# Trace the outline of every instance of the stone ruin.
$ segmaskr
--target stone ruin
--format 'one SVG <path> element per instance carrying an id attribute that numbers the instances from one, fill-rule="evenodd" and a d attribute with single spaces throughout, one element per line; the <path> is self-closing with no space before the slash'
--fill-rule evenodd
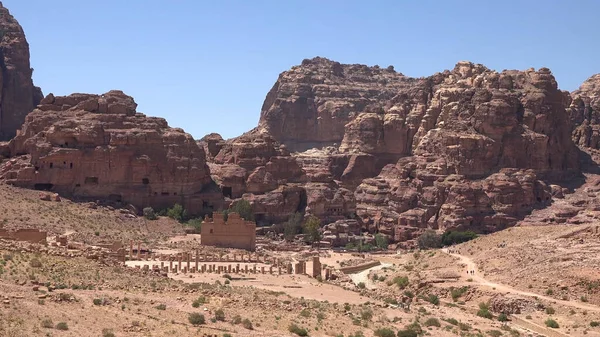
<path id="1" fill-rule="evenodd" d="M 12 240 L 17 241 L 24 241 L 32 243 L 46 244 L 47 232 L 34 229 L 19 229 L 14 231 L 10 231 L 2 228 L 0 228 L 0 239 Z"/>
<path id="2" fill-rule="evenodd" d="M 244 220 L 238 213 L 229 213 L 226 222 L 223 214 L 214 212 L 212 220 L 206 217 L 201 228 L 201 244 L 204 245 L 226 248 L 236 248 L 254 251 L 256 246 L 256 223 Z"/>

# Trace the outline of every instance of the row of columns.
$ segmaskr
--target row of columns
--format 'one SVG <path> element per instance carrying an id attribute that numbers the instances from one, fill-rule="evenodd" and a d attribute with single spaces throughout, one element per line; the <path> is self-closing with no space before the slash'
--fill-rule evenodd
<path id="1" fill-rule="evenodd" d="M 278 265 L 280 261 L 276 258 L 263 257 L 257 254 L 248 253 L 248 254 L 240 253 L 242 254 L 233 254 L 233 259 L 228 255 L 215 257 L 204 253 L 201 256 L 197 248 L 195 251 L 195 262 L 197 263 L 200 261 L 209 262 L 259 262 L 270 263 L 274 265 Z M 129 260 L 169 260 L 173 259 L 173 255 L 157 254 L 153 254 L 147 251 L 142 255 L 141 242 L 137 242 L 137 250 L 135 255 L 134 252 L 134 244 L 132 240 L 130 243 L 129 256 Z M 182 259 L 181 255 L 185 255 L 185 259 L 189 261 L 191 258 L 191 253 L 189 252 L 176 254 L 176 259 Z"/>

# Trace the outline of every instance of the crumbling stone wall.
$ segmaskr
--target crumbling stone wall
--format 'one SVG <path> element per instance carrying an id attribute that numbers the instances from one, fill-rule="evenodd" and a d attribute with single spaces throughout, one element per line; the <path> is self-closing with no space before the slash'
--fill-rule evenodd
<path id="1" fill-rule="evenodd" d="M 0 228 L 0 239 L 6 239 L 20 241 L 26 241 L 32 243 L 39 243 L 46 244 L 47 231 L 40 231 L 36 229 L 20 229 L 16 231 L 8 231 Z"/>
<path id="2" fill-rule="evenodd" d="M 256 237 L 256 223 L 242 219 L 238 213 L 230 213 L 226 222 L 223 214 L 218 213 L 214 213 L 212 219 L 205 218 L 201 228 L 201 243 L 205 245 L 229 248 L 245 249 L 251 251 L 255 251 Z"/>

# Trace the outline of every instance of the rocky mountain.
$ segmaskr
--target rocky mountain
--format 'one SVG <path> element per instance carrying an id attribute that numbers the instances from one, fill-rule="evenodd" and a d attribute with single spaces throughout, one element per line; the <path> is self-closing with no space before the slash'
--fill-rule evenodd
<path id="1" fill-rule="evenodd" d="M 74 94 L 64 97 L 56 97 L 51 94 L 42 100 L 40 105 L 28 115 L 24 124 L 18 135 L 6 145 L 4 151 L 10 159 L 0 165 L 0 179 L 13 185 L 35 189 L 55 191 L 62 194 L 85 199 L 109 199 L 115 202 L 128 202 L 140 208 L 150 206 L 159 209 L 170 207 L 177 202 L 193 213 L 198 214 L 213 208 L 222 209 L 222 197 L 211 179 L 204 152 L 190 135 L 180 129 L 170 128 L 164 119 L 146 116 L 136 111 L 137 105 L 133 99 L 120 91 L 111 91 L 102 95 Z"/>
<path id="2" fill-rule="evenodd" d="M 591 78 L 574 95 L 560 90 L 549 69 L 498 72 L 470 62 L 459 62 L 453 69 L 418 79 L 407 77 L 389 67 L 385 68 L 343 64 L 318 57 L 307 60 L 280 75 L 264 102 L 258 127 L 242 136 L 225 141 L 218 135 L 209 135 L 200 142 L 207 151 L 211 173 L 228 197 L 251 199 L 257 209 L 266 209 L 265 217 L 271 221 L 282 221 L 289 212 L 304 211 L 319 216 L 327 223 L 346 218 L 358 218 L 365 228 L 386 233 L 398 240 L 408 240 L 426 228 L 465 229 L 487 232 L 513 225 L 533 210 L 549 206 L 554 195 L 562 195 L 566 190 L 558 184 L 569 181 L 580 175 L 580 151 L 575 144 L 591 146 L 576 139 L 581 132 L 573 126 L 592 122 L 596 86 Z M 306 193 L 306 203 L 301 196 L 286 199 L 285 189 L 292 189 L 294 195 Z"/>
<path id="3" fill-rule="evenodd" d="M 17 131 L 23 123 L 27 114 L 39 103 L 43 96 L 40 88 L 34 86 L 32 79 L 33 70 L 30 66 L 30 59 L 29 46 L 22 28 L 0 1 L 0 117 L 0 141 L 5 141 L 15 136 Z"/>

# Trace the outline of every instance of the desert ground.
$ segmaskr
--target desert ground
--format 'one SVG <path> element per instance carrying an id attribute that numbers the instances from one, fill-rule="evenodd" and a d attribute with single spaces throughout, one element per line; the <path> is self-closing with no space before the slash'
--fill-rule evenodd
<path id="1" fill-rule="evenodd" d="M 268 258 L 263 262 L 235 262 L 253 269 L 270 268 L 269 257 L 294 262 L 309 256 L 319 256 L 321 263 L 333 270 L 334 277 L 328 280 L 303 274 L 237 273 L 152 271 L 151 265 L 159 265 L 161 261 L 132 260 L 125 263 L 111 258 L 98 258 L 98 245 L 113 241 L 136 240 L 159 254 L 172 254 L 198 249 L 204 254 L 239 254 L 244 251 L 201 246 L 199 235 L 186 235 L 182 224 L 165 217 L 152 221 L 109 207 L 63 199 L 59 202 L 40 200 L 38 193 L 0 185 L 0 213 L 12 228 L 47 228 L 50 243 L 57 234 L 69 237 L 69 247 L 47 246 L 6 240 L 0 241 L 0 292 L 3 302 L 0 314 L 0 336 L 291 336 L 307 334 L 311 336 L 377 336 L 409 330 L 432 336 L 600 336 L 600 315 L 597 258 L 600 245 L 598 227 L 590 224 L 545 226 L 542 234 L 537 226 L 514 227 L 455 246 L 431 250 L 403 250 L 373 253 L 361 253 L 305 247 L 299 251 L 271 251 L 259 247 L 256 254 Z M 340 267 L 373 263 L 379 264 L 351 274 L 340 273 Z M 190 314 L 203 314 L 204 324 L 191 323 Z M 558 328 L 546 327 L 548 318 L 554 320 Z M 225 268 L 233 262 L 222 261 L 213 264 Z M 309 259 L 306 270 L 313 268 Z M 402 304 L 409 297 L 411 305 Z"/>

